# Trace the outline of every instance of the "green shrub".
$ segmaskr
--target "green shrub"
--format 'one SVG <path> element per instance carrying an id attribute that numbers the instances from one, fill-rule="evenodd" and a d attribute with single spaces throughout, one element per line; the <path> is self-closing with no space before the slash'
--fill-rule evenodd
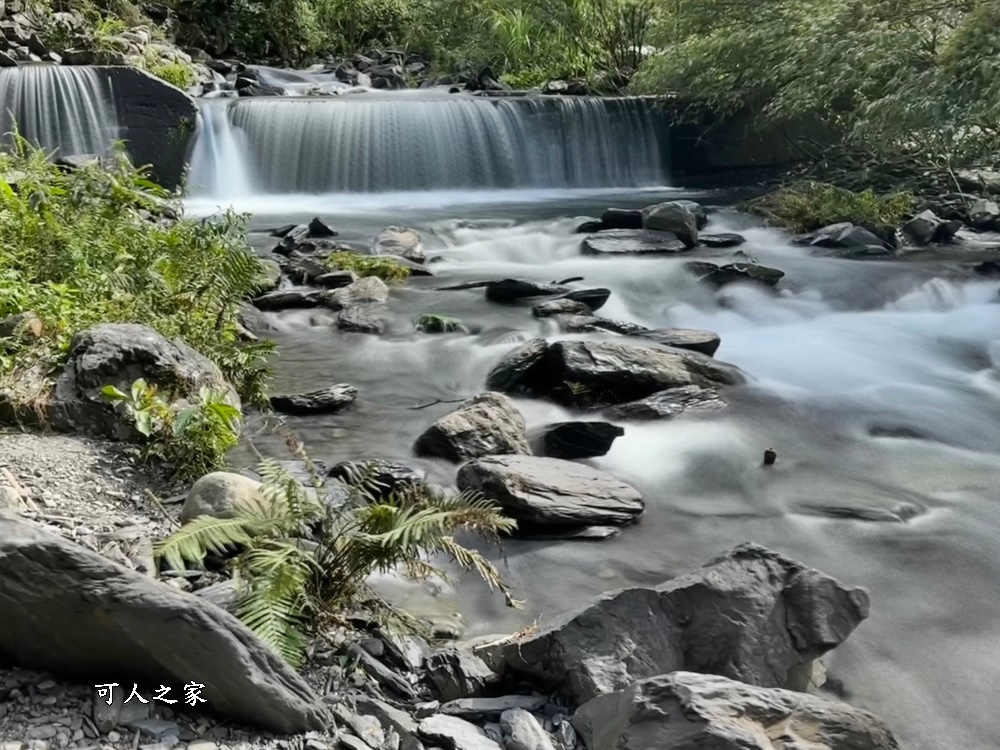
<path id="1" fill-rule="evenodd" d="M 358 472 L 345 484 L 348 499 L 334 508 L 317 501 L 329 491 L 317 477 L 311 492 L 274 462 L 264 462 L 259 470 L 264 480 L 260 508 L 242 510 L 235 518 L 198 517 L 155 546 L 156 555 L 173 569 L 182 570 L 188 565 L 201 565 L 207 554 L 238 553 L 231 565 L 239 584 L 238 617 L 265 642 L 294 666 L 302 662 L 306 633 L 317 624 L 357 606 L 385 606 L 368 587 L 367 580 L 374 572 L 400 571 L 417 581 L 446 574 L 429 561 L 435 556 L 451 558 L 460 568 L 477 572 L 491 588 L 498 588 L 510 606 L 519 606 L 497 568 L 480 553 L 460 545 L 453 534 L 471 531 L 499 545 L 501 535 L 516 529 L 516 522 L 503 516 L 494 504 L 474 494 L 448 495 L 420 485 L 385 496 L 368 475 Z M 389 611 L 405 623 L 414 624 L 404 613 Z"/>
<path id="2" fill-rule="evenodd" d="M 197 81 L 197 77 L 192 67 L 181 62 L 161 62 L 146 66 L 147 70 L 153 75 L 183 90 L 187 89 L 194 85 Z"/>
<path id="3" fill-rule="evenodd" d="M 326 265 L 332 270 L 352 271 L 361 277 L 372 276 L 380 278 L 388 283 L 398 283 L 406 280 L 410 275 L 410 269 L 399 262 L 391 256 L 369 255 L 364 255 L 348 252 L 337 252 L 329 255 L 325 260 Z"/>
<path id="4" fill-rule="evenodd" d="M 11 153 L 0 153 L 0 319 L 32 310 L 43 322 L 43 336 L 29 342 L 5 340 L 0 348 L 0 388 L 36 371 L 50 377 L 64 363 L 73 334 L 98 323 L 130 322 L 148 325 L 170 338 L 179 338 L 215 361 L 246 402 L 266 403 L 264 358 L 272 349 L 270 344 L 243 345 L 238 338 L 237 315 L 240 304 L 257 290 L 259 266 L 245 239 L 245 218 L 229 212 L 209 222 L 173 218 L 182 212 L 177 199 L 154 184 L 122 156 L 65 172 L 51 163 L 42 151 L 17 138 Z"/>
<path id="5" fill-rule="evenodd" d="M 891 226 L 895 227 L 913 207 L 913 196 L 907 193 L 895 193 L 879 197 L 870 189 L 859 192 L 853 192 L 829 184 L 816 182 L 801 182 L 782 187 L 764 196 L 748 202 L 747 209 L 766 218 L 775 225 L 799 232 L 809 232 L 837 222 L 849 222 L 872 229 Z"/>

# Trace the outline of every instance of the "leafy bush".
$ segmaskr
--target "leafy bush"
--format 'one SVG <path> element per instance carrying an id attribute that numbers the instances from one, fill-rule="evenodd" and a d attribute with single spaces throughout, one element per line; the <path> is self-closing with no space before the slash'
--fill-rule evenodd
<path id="1" fill-rule="evenodd" d="M 272 461 L 261 464 L 263 502 L 227 520 L 204 516 L 195 519 L 156 546 L 156 555 L 174 570 L 202 564 L 207 554 L 239 553 L 230 563 L 239 583 L 238 617 L 266 643 L 295 666 L 302 661 L 306 632 L 314 625 L 353 606 L 378 604 L 379 600 L 365 583 L 372 573 L 399 570 L 417 581 L 446 574 L 430 561 L 433 556 L 446 556 L 463 569 L 476 571 L 491 588 L 498 587 L 510 606 L 519 606 L 497 568 L 480 553 L 457 542 L 455 532 L 473 532 L 497 544 L 517 523 L 501 515 L 497 507 L 475 494 L 448 495 L 420 485 L 386 496 L 367 474 L 359 472 L 343 485 L 347 499 L 332 507 L 316 500 L 327 496 L 328 488 L 317 478 L 311 492 Z M 406 615 L 394 613 L 406 622 Z"/>
<path id="2" fill-rule="evenodd" d="M 238 443 L 241 415 L 238 409 L 225 400 L 225 393 L 202 387 L 196 402 L 170 402 L 163 398 L 156 388 L 139 379 L 133 383 L 128 394 L 111 385 L 105 387 L 101 392 L 110 402 L 121 404 L 142 439 L 143 457 L 157 459 L 172 467 L 176 477 L 193 478 L 221 468 L 227 453 Z"/>
<path id="3" fill-rule="evenodd" d="M 158 62 L 147 66 L 147 70 L 153 75 L 183 90 L 187 89 L 194 85 L 197 81 L 197 77 L 192 67 L 181 62 Z"/>
<path id="4" fill-rule="evenodd" d="M 778 226 L 801 232 L 812 231 L 828 225 L 840 222 L 849 222 L 875 230 L 884 227 L 896 227 L 913 206 L 913 196 L 907 193 L 895 193 L 879 197 L 870 189 L 859 192 L 853 192 L 829 184 L 813 182 L 802 182 L 783 187 L 748 203 L 748 209 L 765 217 Z"/>
<path id="5" fill-rule="evenodd" d="M 104 321 L 147 324 L 169 338 L 180 338 L 215 361 L 248 403 L 265 403 L 266 374 L 263 357 L 271 351 L 271 344 L 243 345 L 238 338 L 237 315 L 241 301 L 253 295 L 258 284 L 259 265 L 245 242 L 245 218 L 228 212 L 212 222 L 175 219 L 181 212 L 179 203 L 118 154 L 94 164 L 66 171 L 50 163 L 42 151 L 17 138 L 10 153 L 0 153 L 0 319 L 32 310 L 43 322 L 43 336 L 31 341 L 4 341 L 4 355 L 0 360 L 0 388 L 33 371 L 49 377 L 64 363 L 73 334 Z"/>
<path id="6" fill-rule="evenodd" d="M 348 252 L 337 252 L 329 255 L 325 260 L 326 265 L 332 270 L 338 270 L 351 271 L 362 277 L 373 276 L 380 278 L 388 283 L 396 283 L 404 281 L 410 276 L 410 269 L 399 262 L 391 256 L 369 255 L 364 255 Z"/>

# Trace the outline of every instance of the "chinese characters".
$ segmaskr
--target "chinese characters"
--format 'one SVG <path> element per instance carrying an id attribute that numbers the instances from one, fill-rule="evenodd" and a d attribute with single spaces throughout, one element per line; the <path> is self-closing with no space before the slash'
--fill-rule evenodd
<path id="1" fill-rule="evenodd" d="M 183 686 L 183 703 L 193 707 L 201 703 L 207 703 L 206 699 L 200 696 L 205 687 L 204 684 L 191 681 Z M 111 706 L 114 700 L 114 688 L 120 687 L 119 683 L 106 683 L 95 685 L 99 698 Z M 177 704 L 180 699 L 167 697 L 171 688 L 160 684 L 152 698 L 153 701 L 159 701 L 166 704 Z M 134 683 L 130 694 L 122 703 L 127 703 L 135 698 L 143 704 L 151 702 L 139 693 L 138 685 Z"/>

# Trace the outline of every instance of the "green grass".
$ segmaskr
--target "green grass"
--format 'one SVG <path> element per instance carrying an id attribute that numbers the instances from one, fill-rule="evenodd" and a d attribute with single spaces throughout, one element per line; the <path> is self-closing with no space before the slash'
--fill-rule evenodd
<path id="1" fill-rule="evenodd" d="M 880 196 L 869 189 L 859 192 L 854 192 L 821 182 L 801 182 L 784 186 L 766 195 L 748 202 L 747 209 L 768 219 L 772 224 L 798 232 L 809 232 L 837 222 L 849 222 L 872 229 L 898 225 L 903 218 L 913 208 L 913 195 L 903 192 Z"/>
<path id="2" fill-rule="evenodd" d="M 410 277 L 410 269 L 400 263 L 390 256 L 365 255 L 348 252 L 336 252 L 328 256 L 325 260 L 326 265 L 332 270 L 352 271 L 360 277 L 375 276 L 389 283 L 400 283 Z"/>

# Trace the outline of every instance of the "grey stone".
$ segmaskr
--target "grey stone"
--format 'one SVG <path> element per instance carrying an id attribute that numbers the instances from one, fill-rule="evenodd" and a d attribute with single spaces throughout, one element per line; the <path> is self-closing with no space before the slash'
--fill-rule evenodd
<path id="1" fill-rule="evenodd" d="M 506 711 L 501 715 L 500 724 L 505 740 L 504 745 L 507 750 L 555 750 L 552 739 L 539 723 L 535 716 L 523 709 L 516 708 Z"/>
<path id="2" fill-rule="evenodd" d="M 871 231 L 863 227 L 855 225 L 849 222 L 841 222 L 824 227 L 808 235 L 802 239 L 812 246 L 830 248 L 847 249 L 861 247 L 884 247 L 883 241 Z"/>
<path id="3" fill-rule="evenodd" d="M 59 677 L 94 684 L 96 674 L 104 680 L 130 686 L 133 682 L 181 686 L 192 681 L 204 684 L 203 694 L 214 711 L 275 732 L 293 733 L 326 727 L 327 712 L 311 687 L 235 618 L 211 604 L 110 562 L 98 554 L 22 522 L 0 516 L 0 612 L 0 653 L 21 667 L 48 671 Z"/>
<path id="4" fill-rule="evenodd" d="M 578 744 L 578 738 L 575 730 L 569 721 L 562 721 L 557 723 L 554 729 L 554 735 L 556 746 L 562 750 L 575 750 Z"/>
<path id="5" fill-rule="evenodd" d="M 563 298 L 548 300 L 532 307 L 532 316 L 541 318 L 562 315 L 573 315 L 590 316 L 592 312 L 588 306 L 581 302 Z"/>
<path id="6" fill-rule="evenodd" d="M 481 721 L 497 717 L 506 711 L 517 708 L 529 711 L 537 711 L 544 707 L 547 702 L 546 698 L 541 696 L 507 695 L 508 696 L 458 699 L 448 702 L 440 706 L 440 712 L 449 715 L 477 721 Z"/>
<path id="7" fill-rule="evenodd" d="M 399 674 L 369 654 L 357 644 L 351 644 L 348 649 L 349 654 L 355 657 L 364 671 L 381 685 L 391 690 L 405 698 L 412 699 L 414 695 L 413 687 Z"/>
<path id="8" fill-rule="evenodd" d="M 384 332 L 387 325 L 387 312 L 384 305 L 372 304 L 366 304 L 351 307 L 341 310 L 336 319 L 336 327 L 341 330 L 356 333 L 374 335 L 380 335 Z"/>
<path id="9" fill-rule="evenodd" d="M 357 281 L 360 277 L 352 271 L 337 270 L 339 271 L 330 271 L 317 276 L 314 280 L 315 284 L 326 289 L 339 289 L 350 285 Z"/>
<path id="10" fill-rule="evenodd" d="M 718 674 L 758 686 L 804 689 L 810 684 L 814 660 L 843 642 L 868 613 L 869 599 L 865 589 L 847 587 L 826 575 L 757 545 L 744 543 L 700 569 L 651 588 L 630 588 L 601 595 L 579 610 L 563 616 L 543 630 L 512 643 L 489 647 L 500 652 L 510 671 L 539 685 L 560 690 L 579 703 L 624 688 L 636 680 L 681 670 Z"/>
<path id="11" fill-rule="evenodd" d="M 463 402 L 459 408 L 435 421 L 416 441 L 414 449 L 418 456 L 438 456 L 454 462 L 458 462 L 487 455 L 506 454 L 530 454 L 524 419 L 509 398 L 500 393 L 486 392 Z"/>
<path id="12" fill-rule="evenodd" d="M 624 428 L 606 422 L 592 421 L 580 421 L 549 424 L 532 432 L 530 438 L 532 452 L 536 455 L 569 460 L 591 458 L 606 455 L 611 448 L 615 439 L 624 435 Z"/>
<path id="13" fill-rule="evenodd" d="M 323 293 L 322 297 L 324 305 L 336 311 L 361 305 L 387 302 L 389 297 L 389 290 L 384 281 L 376 276 L 364 277 L 345 287 Z"/>
<path id="14" fill-rule="evenodd" d="M 630 255 L 671 255 L 692 249 L 673 232 L 636 229 L 616 229 L 601 232 L 585 237 L 581 243 L 581 254 L 586 255 L 607 256 Z"/>
<path id="15" fill-rule="evenodd" d="M 182 732 L 182 728 L 177 722 L 158 719 L 151 719 L 147 718 L 128 722 L 126 726 L 131 729 L 139 730 L 141 736 L 156 739 L 166 738 L 172 736 L 179 737 Z"/>
<path id="16" fill-rule="evenodd" d="M 588 750 L 649 750 L 654 747 L 674 750 L 772 750 L 776 748 L 820 750 L 898 750 L 899 746 L 885 723 L 873 714 L 847 705 L 792 691 L 752 686 L 718 676 L 680 671 L 641 680 L 621 690 L 594 698 L 579 709 L 573 717 L 573 724 L 580 733 Z"/>
<path id="17" fill-rule="evenodd" d="M 75 334 L 70 343 L 69 359 L 57 381 L 50 404 L 50 415 L 53 425 L 64 431 L 75 431 L 118 439 L 129 439 L 136 435 L 134 428 L 123 412 L 105 398 L 102 391 L 109 384 L 129 394 L 134 381 L 141 378 L 175 399 L 197 400 L 201 388 L 207 387 L 217 390 L 226 402 L 240 409 L 240 401 L 232 386 L 227 383 L 218 367 L 206 357 L 183 342 L 170 340 L 148 327 L 134 324 L 101 324 Z"/>
<path id="18" fill-rule="evenodd" d="M 341 734 L 338 739 L 340 747 L 346 748 L 348 750 L 369 750 L 369 746 L 365 742 L 358 738 L 348 734 Z"/>
<path id="19" fill-rule="evenodd" d="M 716 234 L 701 234 L 699 237 L 699 244 L 706 247 L 720 249 L 736 247 L 745 243 L 746 239 L 742 235 L 734 233 L 718 233 Z"/>
<path id="20" fill-rule="evenodd" d="M 282 273 L 282 267 L 275 261 L 268 258 L 259 258 L 258 262 L 261 268 L 259 276 L 259 290 L 263 292 L 270 292 L 276 290 L 280 285 Z"/>
<path id="21" fill-rule="evenodd" d="M 643 220 L 643 227 L 648 230 L 666 231 L 675 234 L 686 247 L 692 248 L 698 245 L 698 218 L 689 203 L 677 201 L 669 201 L 644 208 L 642 212 Z"/>
<path id="22" fill-rule="evenodd" d="M 607 230 L 616 229 L 641 229 L 643 217 L 641 210 L 609 208 L 602 214 L 600 222 L 603 228 Z"/>
<path id="23" fill-rule="evenodd" d="M 0 339 L 16 337 L 23 340 L 40 338 L 43 333 L 43 323 L 36 313 L 27 311 L 0 319 Z"/>
<path id="24" fill-rule="evenodd" d="M 542 338 L 535 338 L 524 343 L 507 353 L 489 372 L 487 376 L 486 385 L 491 390 L 503 392 L 513 392 L 519 390 L 524 382 L 530 382 L 543 363 L 548 347 L 547 341 Z"/>
<path id="25" fill-rule="evenodd" d="M 281 289 L 259 295 L 251 301 L 253 306 L 260 310 L 267 311 L 278 311 L 290 309 L 306 309 L 318 307 L 322 304 L 323 294 L 320 290 L 306 289 Z"/>
<path id="26" fill-rule="evenodd" d="M 427 661 L 425 667 L 427 678 L 434 687 L 436 696 L 442 701 L 451 701 L 463 698 L 480 697 L 495 687 L 499 682 L 500 678 L 484 661 L 469 651 L 462 649 L 453 649 L 433 654 Z"/>
<path id="27" fill-rule="evenodd" d="M 338 463 L 329 470 L 328 477 L 349 483 L 354 475 L 359 475 L 365 479 L 366 488 L 379 498 L 410 489 L 423 484 L 424 478 L 423 474 L 403 464 L 383 459 L 373 458 Z"/>
<path id="28" fill-rule="evenodd" d="M 271 396 L 270 401 L 271 405 L 275 410 L 290 414 L 305 414 L 328 413 L 342 410 L 354 402 L 357 396 L 357 388 L 348 384 L 336 384 L 323 389 L 301 394 L 278 396 Z"/>
<path id="29" fill-rule="evenodd" d="M 570 291 L 567 287 L 551 284 L 531 282 L 515 279 L 503 279 L 489 282 L 485 286 L 485 295 L 488 300 L 499 303 L 508 304 L 544 297 L 563 295 Z"/>
<path id="30" fill-rule="evenodd" d="M 561 332 L 566 333 L 597 332 L 610 332 L 625 335 L 637 334 L 646 330 L 642 325 L 612 320 L 588 314 L 586 315 L 563 315 L 556 317 Z"/>
<path id="31" fill-rule="evenodd" d="M 422 720 L 419 725 L 419 733 L 427 740 L 447 750 L 502 750 L 501 746 L 476 726 L 460 718 L 439 714 Z"/>
<path id="32" fill-rule="evenodd" d="M 240 474 L 225 472 L 213 472 L 198 479 L 188 492 L 180 516 L 181 523 L 187 523 L 200 516 L 212 516 L 218 518 L 232 518 L 240 510 L 252 511 L 265 509 L 267 501 L 261 491 L 261 483 Z"/>
<path id="33" fill-rule="evenodd" d="M 519 520 L 525 529 L 536 526 L 569 527 L 600 525 L 621 525 L 633 522 L 644 510 L 643 498 L 635 488 L 603 472 L 585 465 L 559 459 L 527 456 L 489 456 L 469 462 L 459 469 L 457 481 L 460 490 L 477 490 L 501 506 L 505 514 Z"/>
<path id="34" fill-rule="evenodd" d="M 946 221 L 937 216 L 932 210 L 928 209 L 919 213 L 911 219 L 904 223 L 901 228 L 903 232 L 915 245 L 920 246 L 926 245 L 932 242 L 943 243 L 950 242 L 961 225 L 961 222 Z"/>
<path id="35" fill-rule="evenodd" d="M 701 282 L 720 288 L 728 284 L 738 282 L 747 282 L 761 284 L 767 286 L 775 286 L 785 275 L 783 271 L 753 263 L 741 262 L 722 265 L 700 261 L 685 263 L 685 269 L 697 276 Z"/>
<path id="36" fill-rule="evenodd" d="M 592 289 L 571 290 L 559 298 L 583 303 L 590 311 L 595 311 L 601 308 L 610 297 L 611 291 L 606 288 L 590 288 Z"/>
<path id="37" fill-rule="evenodd" d="M 376 718 L 380 721 L 382 726 L 395 731 L 399 736 L 401 750 L 422 750 L 423 746 L 416 737 L 417 729 L 417 721 L 408 713 L 394 707 L 383 701 L 372 698 L 362 696 L 357 698 L 355 706 L 358 711 Z"/>
<path id="38" fill-rule="evenodd" d="M 642 420 L 669 419 L 686 412 L 699 413 L 717 411 L 727 408 L 727 404 L 720 398 L 717 390 L 692 385 L 660 391 L 646 398 L 609 407 L 602 412 L 607 418 L 619 420 Z"/>
<path id="39" fill-rule="evenodd" d="M 1000 224 L 1000 207 L 995 201 L 984 199 L 977 199 L 972 205 L 969 212 L 971 226 L 980 231 L 996 229 Z"/>
<path id="40" fill-rule="evenodd" d="M 395 255 L 417 263 L 425 263 L 427 258 L 419 232 L 410 228 L 391 225 L 377 234 L 374 241 L 374 249 L 377 254 L 390 255 Z"/>
<path id="41" fill-rule="evenodd" d="M 663 329 L 642 330 L 628 335 L 650 340 L 666 346 L 694 351 L 710 356 L 715 354 L 721 343 L 721 338 L 715 332 L 693 329 L 667 328 Z"/>
<path id="42" fill-rule="evenodd" d="M 379 720 L 373 716 L 357 714 L 341 704 L 335 708 L 335 717 L 343 724 L 347 726 L 361 739 L 372 748 L 379 750 L 386 740 L 385 732 Z"/>

